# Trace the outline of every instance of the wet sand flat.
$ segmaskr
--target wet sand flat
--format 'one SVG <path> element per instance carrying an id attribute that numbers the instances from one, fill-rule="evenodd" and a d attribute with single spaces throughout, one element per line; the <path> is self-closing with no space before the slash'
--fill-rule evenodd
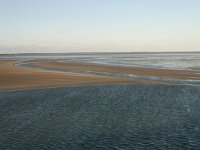
<path id="1" fill-rule="evenodd" d="M 93 71 L 102 72 L 103 72 L 122 73 L 138 75 L 152 76 L 161 77 L 168 77 L 174 79 L 193 79 L 200 80 L 200 74 L 199 74 L 195 71 L 174 70 L 165 69 L 149 68 L 131 67 L 127 67 L 115 66 L 99 64 L 86 63 L 78 62 L 65 62 L 47 61 L 40 61 L 35 63 L 35 64 L 40 66 L 55 67 L 59 67 L 67 69 L 76 69 Z"/>
<path id="2" fill-rule="evenodd" d="M 30 88 L 47 87 L 64 86 L 79 85 L 83 85 L 109 83 L 158 83 L 158 81 L 150 81 L 139 79 L 135 79 L 121 78 L 105 76 L 92 75 L 79 73 L 68 73 L 60 71 L 54 71 L 38 69 L 25 67 L 16 66 L 14 65 L 18 62 L 16 61 L 0 61 L 0 90 L 8 90 L 23 89 Z M 58 66 L 58 63 L 46 62 L 38 62 L 45 65 L 46 64 L 57 66 Z"/>

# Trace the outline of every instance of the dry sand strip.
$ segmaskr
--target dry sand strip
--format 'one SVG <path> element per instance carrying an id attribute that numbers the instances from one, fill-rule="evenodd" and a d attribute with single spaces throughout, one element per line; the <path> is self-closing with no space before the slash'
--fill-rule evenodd
<path id="1" fill-rule="evenodd" d="M 164 69 L 147 68 L 131 67 L 114 66 L 110 65 L 94 64 L 90 63 L 76 62 L 65 62 L 47 61 L 37 61 L 39 62 L 35 62 L 35 65 L 41 66 L 52 67 L 57 67 L 67 69 L 73 69 L 86 70 L 100 72 L 122 73 L 129 74 L 130 74 L 146 76 L 164 77 L 170 78 L 173 79 L 182 79 L 191 80 L 189 79 L 196 80 L 200 80 L 200 74 L 199 74 L 195 71 L 174 70 Z"/>
<path id="2" fill-rule="evenodd" d="M 0 90 L 3 91 L 7 90 L 26 89 L 39 88 L 63 86 L 82 85 L 102 84 L 107 83 L 150 83 L 168 84 L 167 82 L 151 81 L 150 81 L 139 79 L 120 78 L 114 77 L 104 76 L 92 75 L 80 73 L 70 73 L 59 71 L 54 71 L 38 69 L 33 68 L 14 66 L 18 62 L 16 61 L 0 61 Z M 46 62 L 42 62 L 40 63 L 44 63 Z M 57 62 L 56 65 L 54 66 L 57 66 Z"/>

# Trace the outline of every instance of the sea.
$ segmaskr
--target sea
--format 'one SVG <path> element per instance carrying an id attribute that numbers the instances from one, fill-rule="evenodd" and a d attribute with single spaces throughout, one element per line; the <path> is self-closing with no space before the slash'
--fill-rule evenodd
<path id="1" fill-rule="evenodd" d="M 200 149 L 200 86 L 195 86 L 191 84 L 176 84 L 172 85 L 156 84 L 115 84 L 109 85 L 103 84 L 99 85 L 72 87 L 50 88 L 9 91 L 0 91 L 0 149 L 5 150 L 141 150 L 196 150 Z M 120 54 L 61 54 L 52 54 L 32 55 L 28 54 L 18 55 L 1 55 L 0 59 L 31 61 L 41 59 L 53 59 L 59 61 L 80 61 L 105 64 L 128 66 L 138 66 L 143 67 L 184 70 L 199 70 L 200 64 L 200 53 L 145 53 L 129 53 L 131 54 L 124 53 Z"/>
<path id="2" fill-rule="evenodd" d="M 125 66 L 141 67 L 154 68 L 172 69 L 183 70 L 200 69 L 200 52 L 179 52 L 175 53 L 176 52 L 172 53 L 54 53 L 48 54 L 50 53 L 36 54 L 4 54 L 0 55 L 0 60 L 6 60 L 4 59 L 15 60 L 29 60 L 48 59 L 52 60 L 69 61 L 80 61 L 93 63 L 102 64 L 118 65 Z"/>
<path id="3" fill-rule="evenodd" d="M 134 74 L 122 73 L 100 72 L 88 70 L 71 69 L 40 66 L 36 66 L 31 63 L 38 60 L 53 60 L 64 63 L 69 61 L 98 64 L 109 65 L 121 67 L 133 67 L 152 68 L 178 70 L 188 71 L 192 71 L 195 76 L 200 76 L 200 52 L 184 53 L 180 53 L 75 53 L 77 54 L 70 53 L 52 54 L 54 53 L 48 54 L 20 54 L 0 55 L 0 60 L 20 60 L 20 63 L 16 64 L 16 66 L 30 67 L 48 70 L 54 70 L 68 72 L 82 73 L 89 74 L 109 76 L 118 77 L 133 78 L 149 80 L 169 82 L 175 82 L 178 84 L 187 84 L 195 86 L 200 86 L 200 79 L 192 76 L 191 74 L 192 78 L 183 80 L 178 78 L 173 78 L 162 76 L 164 77 L 152 76 L 140 75 Z"/>

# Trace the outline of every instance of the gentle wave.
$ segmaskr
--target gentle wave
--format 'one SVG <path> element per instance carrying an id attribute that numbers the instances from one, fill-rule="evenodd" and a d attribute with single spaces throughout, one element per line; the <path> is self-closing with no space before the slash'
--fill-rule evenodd
<path id="1" fill-rule="evenodd" d="M 125 84 L 123 85 L 107 85 L 85 87 L 63 88 L 18 91 L 12 92 L 4 92 L 0 93 L 0 149 L 77 149 L 198 149 L 200 146 L 200 115 L 199 111 L 200 105 L 200 87 L 181 85 L 133 85 Z"/>

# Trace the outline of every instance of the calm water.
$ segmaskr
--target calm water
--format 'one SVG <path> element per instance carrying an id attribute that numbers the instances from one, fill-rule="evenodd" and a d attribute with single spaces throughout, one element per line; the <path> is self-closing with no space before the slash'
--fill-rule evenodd
<path id="1" fill-rule="evenodd" d="M 80 150 L 84 149 L 99 150 L 114 149 L 118 150 L 147 149 L 200 149 L 200 88 L 198 87 L 175 85 L 131 85 L 126 84 L 122 85 L 104 85 L 85 87 L 64 88 L 36 90 L 32 90 L 5 92 L 0 92 L 0 149 L 6 149 L 10 150 L 14 149 L 34 149 L 38 150 L 47 149 Z"/>
<path id="2" fill-rule="evenodd" d="M 123 53 L 121 54 L 92 54 L 94 55 L 84 54 L 81 55 L 77 54 L 28 54 L 24 55 L 20 54 L 16 55 L 0 55 L 0 60 L 3 59 L 19 59 L 24 60 L 45 59 L 49 59 L 60 60 L 65 61 L 66 60 L 90 62 L 104 64 L 120 65 L 125 66 L 132 66 L 160 68 L 176 69 L 183 70 L 181 69 L 188 70 L 196 68 L 200 69 L 200 53 L 131 53 L 129 54 Z"/>
<path id="3" fill-rule="evenodd" d="M 126 84 L 122 85 L 103 85 L 87 87 L 61 88 L 33 90 L 27 90 L 7 92 L 0 92 L 0 149 L 16 150 L 29 149 L 39 150 L 48 149 L 59 149 L 80 150 L 85 149 L 98 150 L 113 149 L 119 150 L 146 149 L 200 149 L 200 81 L 196 81 L 190 85 L 130 85 Z M 0 60 L 10 59 L 23 60 L 25 61 L 43 59 L 53 59 L 59 61 L 78 61 L 127 66 L 135 66 L 176 69 L 181 70 L 199 70 L 200 66 L 200 53 L 163 53 L 145 54 L 113 54 L 77 55 L 71 54 L 15 55 L 0 55 Z M 106 75 L 116 76 L 116 74 L 108 74 Z M 45 69 L 56 69 L 54 68 L 42 68 Z M 63 71 L 71 71 L 69 70 L 60 70 Z"/>
<path id="4" fill-rule="evenodd" d="M 36 66 L 31 64 L 30 60 L 32 61 L 42 59 L 47 59 L 59 61 L 63 62 L 70 61 L 88 62 L 92 63 L 103 64 L 107 64 L 125 66 L 132 66 L 150 68 L 174 69 L 177 70 L 191 70 L 195 71 L 195 74 L 200 75 L 200 53 L 171 53 L 173 54 L 167 53 L 132 53 L 128 54 L 126 53 L 116 54 L 83 54 L 82 55 L 78 54 L 41 54 L 7 55 L 0 55 L 0 59 L 11 59 L 24 60 L 18 64 L 22 66 L 38 68 L 48 70 L 57 70 L 67 72 L 71 72 L 91 74 L 117 77 L 136 78 L 148 80 L 152 80 L 163 81 L 171 82 L 179 84 L 188 84 L 196 86 L 200 86 L 200 81 L 198 78 L 184 79 L 165 77 L 149 76 L 133 74 L 104 72 L 99 72 L 88 70 L 70 69 L 55 67 Z"/>

